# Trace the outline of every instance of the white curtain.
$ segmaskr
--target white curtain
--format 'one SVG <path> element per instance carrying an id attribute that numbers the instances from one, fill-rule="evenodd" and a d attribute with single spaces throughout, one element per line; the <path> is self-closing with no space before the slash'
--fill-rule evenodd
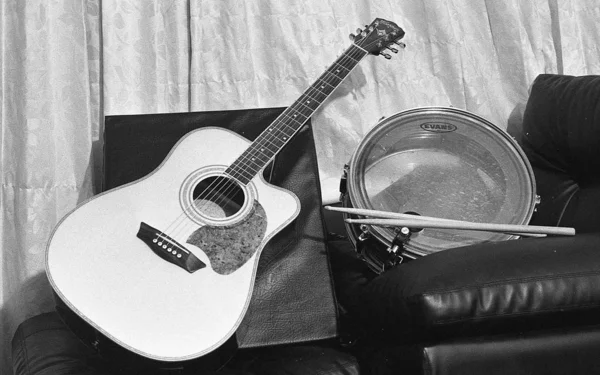
<path id="1" fill-rule="evenodd" d="M 96 192 L 101 176 L 102 127 L 104 115 L 212 110 L 289 106 L 350 43 L 346 36 L 378 17 L 394 21 L 406 31 L 406 48 L 389 60 L 372 56 L 363 61 L 313 118 L 324 199 L 328 202 L 335 200 L 341 170 L 364 135 L 382 117 L 413 107 L 435 105 L 452 106 L 476 113 L 504 128 L 512 111 L 526 100 L 529 84 L 539 73 L 600 74 L 599 26 L 600 4 L 595 0 L 355 0 L 254 0 L 250 1 L 208 0 L 5 0 L 0 3 L 0 170 L 1 174 L 0 213 L 1 272 L 0 285 L 0 374 L 10 374 L 10 341 L 16 327 L 27 318 L 53 309 L 52 293 L 44 272 L 45 245 L 53 228 L 63 215 Z"/>

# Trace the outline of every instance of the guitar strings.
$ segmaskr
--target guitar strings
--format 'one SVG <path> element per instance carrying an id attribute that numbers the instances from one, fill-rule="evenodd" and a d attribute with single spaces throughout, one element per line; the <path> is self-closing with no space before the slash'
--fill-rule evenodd
<path id="1" fill-rule="evenodd" d="M 293 130 L 292 135 L 287 135 L 281 146 L 279 146 L 273 142 L 280 135 L 273 135 L 269 140 L 269 133 L 265 133 L 261 133 L 259 142 L 252 143 L 236 162 L 240 162 L 244 161 L 243 165 L 248 165 L 251 157 L 248 151 L 252 148 L 262 147 L 269 143 L 280 149 L 286 144 L 310 117 L 310 116 L 335 89 L 361 60 L 366 54 L 364 50 L 353 44 L 344 54 L 342 57 L 332 64 L 333 68 L 336 64 L 347 71 L 338 76 L 330 72 L 331 68 L 326 71 L 316 82 L 323 82 L 332 87 L 331 93 L 325 94 L 324 98 L 314 110 L 299 102 L 304 97 L 316 99 L 309 95 L 312 88 L 318 96 L 319 90 L 315 89 L 316 84 L 314 84 L 289 108 L 293 108 L 295 104 L 301 104 L 309 110 L 308 116 L 302 112 L 306 109 L 300 109 L 296 111 L 301 114 L 305 118 L 297 128 L 295 129 L 289 125 L 289 120 L 298 122 L 295 118 L 290 117 L 290 111 L 286 111 L 268 127 L 278 128 L 282 125 Z M 220 206 L 229 196 L 238 186 L 239 178 L 233 175 L 236 172 L 241 175 L 250 168 L 242 168 L 242 170 L 229 174 L 225 174 L 223 179 L 213 181 L 198 197 L 201 197 L 208 192 L 204 205 L 199 207 L 196 204 L 199 198 L 194 199 L 193 204 L 202 212 L 210 203 Z M 187 222 L 186 218 L 192 209 L 191 205 L 184 209 L 180 217 L 167 228 L 169 232 L 176 230 L 181 231 L 181 225 Z M 264 167 L 252 171 L 250 180 Z M 349 68 L 344 65 L 351 59 L 355 64 Z M 351 51 L 353 47 L 358 47 L 353 56 Z M 219 195 L 221 195 L 217 202 L 212 201 Z M 177 234 L 173 233 L 169 236 L 176 238 Z M 264 164 L 267 165 L 276 153 Z M 176 223 L 175 228 L 171 229 L 172 225 Z M 188 222 L 185 227 L 193 224 Z M 214 181 L 220 181 L 216 186 Z M 288 122 L 282 120 L 282 118 L 288 120 Z M 237 181 L 231 181 L 228 177 Z M 224 185 L 226 190 L 222 191 Z M 332 83 L 332 75 L 334 79 Z M 267 135 L 262 137 L 263 134 Z"/>
<path id="2" fill-rule="evenodd" d="M 318 106 L 314 109 L 302 103 L 303 98 L 311 100 L 316 100 L 322 103 L 329 95 L 317 89 L 314 84 L 289 108 L 293 108 L 297 103 L 308 109 L 309 114 L 304 113 L 305 109 L 296 110 L 299 114 L 303 116 L 304 120 L 298 121 L 295 114 L 290 117 L 293 113 L 293 111 L 285 111 L 282 117 L 290 121 L 282 121 L 274 126 L 271 124 L 270 126 L 277 127 L 281 124 L 283 124 L 283 128 L 288 128 L 292 130 L 291 134 L 284 133 L 287 138 L 278 140 L 281 141 L 282 145 L 275 144 L 272 140 L 274 139 L 278 139 L 279 136 L 273 136 L 270 140 L 267 136 L 263 139 L 267 142 L 275 145 L 276 149 L 281 149 L 295 134 L 310 117 L 310 113 L 314 112 Z M 336 87 L 345 77 L 339 77 L 327 70 L 321 77 L 316 81 L 325 83 L 332 88 L 331 93 Z M 257 142 L 253 143 L 248 149 L 250 152 L 253 147 L 257 153 L 261 153 L 265 145 L 261 143 L 262 139 Z M 252 161 L 253 164 L 256 164 L 253 157 L 251 157 L 252 153 L 247 151 L 240 160 L 246 159 L 246 166 L 251 164 L 247 161 Z M 263 161 L 264 165 L 258 169 L 252 170 L 251 176 L 255 175 L 266 165 L 267 165 L 276 153 L 276 151 L 273 156 L 271 156 L 267 162 Z M 332 66 L 338 65 L 348 71 L 344 75 L 349 74 L 353 67 L 349 68 L 336 62 Z M 343 57 L 350 57 L 351 60 L 355 61 L 355 66 L 360 61 L 354 58 L 348 53 Z M 327 75 L 332 76 L 339 81 L 332 84 L 331 77 L 327 77 Z M 289 125 L 291 121 L 300 125 L 295 128 Z M 237 172 L 241 174 L 251 168 L 247 168 Z M 323 99 L 318 98 L 319 94 L 323 95 Z M 232 173 L 230 177 L 237 179 Z M 340 58 L 341 62 L 344 59 Z M 260 152 L 256 149 L 261 149 Z M 313 92 L 311 95 L 311 89 Z M 364 55 L 359 57 L 364 57 Z"/>
<path id="3" fill-rule="evenodd" d="M 265 147 L 270 151 L 273 156 L 276 152 L 272 151 L 270 146 L 275 146 L 275 150 L 281 149 L 294 135 L 309 118 L 311 114 L 315 109 L 303 103 L 305 99 L 320 102 L 324 101 L 329 95 L 319 90 L 313 85 L 289 108 L 293 109 L 286 111 L 280 119 L 270 126 L 269 131 L 273 128 L 278 129 L 274 134 L 264 137 L 250 146 L 245 154 L 240 159 L 247 168 L 237 169 L 232 170 L 231 176 L 239 180 L 239 176 L 245 177 L 245 173 L 249 172 L 252 177 L 269 162 L 272 156 L 264 153 Z M 334 75 L 328 71 L 316 82 L 322 82 L 321 85 L 326 84 L 334 90 L 336 81 L 340 82 L 343 78 Z M 349 72 L 351 69 L 345 66 L 340 66 Z M 255 161 L 258 157 L 262 165 Z M 296 126 L 290 126 L 294 122 Z M 258 168 L 252 166 L 258 164 Z M 299 114 L 301 118 L 296 118 Z"/>
<path id="4" fill-rule="evenodd" d="M 252 177 L 248 179 L 248 183 L 267 165 L 295 134 L 346 77 L 367 53 L 364 49 L 353 43 L 336 62 L 317 79 L 315 84 L 311 85 L 289 109 L 284 111 L 281 116 L 271 123 L 268 128 L 288 128 L 292 130 L 291 134 L 276 132 L 286 134 L 284 139 L 279 138 L 281 134 L 275 135 L 263 132 L 259 136 L 259 142 L 253 142 L 234 163 L 241 163 L 244 167 L 239 170 L 234 170 L 230 173 L 224 173 L 214 177 L 224 177 L 215 179 L 194 199 L 192 204 L 185 207 L 177 219 L 168 226 L 164 233 L 170 232 L 169 236 L 173 238 L 179 237 L 177 233 L 191 224 L 185 218 L 191 213 L 193 204 L 201 212 L 212 203 L 219 208 L 227 199 L 233 199 L 230 194 L 236 191 L 240 182 L 240 176 L 249 171 Z M 253 155 L 269 156 L 257 150 L 270 146 L 275 146 L 276 150 L 266 163 L 255 171 L 249 164 L 261 165 L 255 162 Z M 299 122 L 295 117 L 291 117 L 293 108 L 297 103 L 305 108 L 294 110 L 306 119 Z M 320 104 L 314 109 L 302 103 L 303 97 L 316 100 Z M 330 94 L 325 94 L 315 87 L 322 82 L 332 87 Z M 329 70 L 337 65 L 346 70 L 343 74 L 336 75 Z M 310 95 L 312 89 L 314 95 L 324 94 L 324 98 L 321 100 Z M 200 207 L 196 204 L 201 198 L 205 200 L 204 204 Z M 300 124 L 295 128 L 290 125 L 290 121 Z M 278 146 L 275 140 L 282 141 L 282 146 Z M 345 64 L 349 62 L 354 63 L 348 68 Z M 308 109 L 308 114 L 304 113 Z"/>
<path id="5" fill-rule="evenodd" d="M 223 173 L 224 178 L 215 180 L 198 195 L 198 198 L 194 199 L 193 204 L 202 212 L 211 202 L 217 207 L 221 206 L 226 199 L 231 198 L 230 195 L 239 186 L 236 182 L 229 179 L 227 177 L 236 180 L 241 183 L 240 179 L 246 172 L 251 171 L 251 177 L 257 174 L 262 168 L 254 159 L 254 155 L 258 156 L 261 162 L 266 166 L 269 161 L 265 163 L 263 159 L 269 155 L 262 153 L 265 147 L 271 151 L 271 146 L 275 146 L 275 149 L 281 149 L 286 142 L 280 139 L 281 133 L 286 134 L 287 140 L 291 139 L 294 135 L 308 119 L 311 116 L 305 112 L 312 112 L 312 108 L 308 107 L 295 110 L 305 119 L 300 122 L 292 116 L 294 111 L 286 111 L 278 118 L 270 124 L 266 132 L 259 135 L 260 139 L 249 146 L 237 161 L 249 168 L 233 169 L 231 174 Z M 187 225 L 182 227 L 182 224 L 186 222 L 185 217 L 193 208 L 191 206 L 186 207 L 180 216 L 181 218 L 172 223 L 165 231 L 172 237 L 179 237 L 177 232 L 186 229 Z M 336 86 L 335 81 L 341 82 L 345 77 L 341 78 L 332 74 L 331 72 L 326 71 L 317 82 L 321 81 L 332 87 L 332 93 Z M 314 96 L 319 90 L 314 89 L 313 84 L 294 104 L 298 104 L 303 97 L 308 97 L 312 99 L 320 100 L 308 94 L 311 89 L 315 90 Z M 201 206 L 197 206 L 197 201 L 201 198 L 205 199 L 205 203 Z M 284 129 L 274 132 L 277 134 L 267 133 L 270 129 Z M 290 121 L 300 124 L 295 128 L 290 125 Z M 330 95 L 322 93 L 324 97 L 322 102 Z M 348 74 L 351 70 L 344 66 L 341 66 L 346 69 Z M 292 130 L 291 135 L 283 130 Z M 276 139 L 280 141 L 282 145 L 275 143 Z M 215 199 L 219 194 L 220 196 L 215 202 Z M 256 167 L 251 167 L 252 163 Z M 173 224 L 176 224 L 173 229 Z"/>
<path id="6" fill-rule="evenodd" d="M 331 91 L 332 93 L 335 87 L 341 83 L 345 77 L 360 60 L 360 59 L 366 55 L 366 52 L 353 57 L 351 49 L 356 45 L 352 45 L 347 51 L 342 58 L 338 59 L 332 66 L 339 65 L 347 71 L 344 76 L 340 77 L 333 75 L 339 82 L 334 82 L 333 86 L 331 83 L 331 77 L 327 77 L 327 75 L 332 75 L 332 74 L 328 69 L 317 82 L 324 82 L 333 88 Z M 211 202 L 218 206 L 223 203 L 223 200 L 228 198 L 231 191 L 236 189 L 238 183 L 233 182 L 226 178 L 225 178 L 214 187 L 214 182 L 208 187 L 204 190 L 212 189 L 212 197 L 207 197 L 206 201 L 205 206 Z M 264 137 L 258 142 L 253 143 L 242 155 L 239 161 L 245 161 L 247 166 L 251 165 L 249 164 L 250 152 L 246 152 L 252 148 L 252 147 L 257 148 L 258 145 L 262 150 L 264 145 L 266 144 L 260 143 L 264 140 L 268 143 L 274 144 L 273 140 L 277 138 L 274 135 L 270 140 L 267 135 L 266 137 Z M 295 129 L 279 119 L 274 122 L 275 123 L 279 120 L 279 124 L 271 125 L 269 126 L 276 127 L 282 124 L 286 127 L 290 128 L 294 131 L 286 137 L 288 141 L 294 134 L 302 125 Z M 317 85 L 313 85 L 307 90 L 295 104 L 299 103 L 303 96 L 314 99 L 310 94 L 311 89 L 315 91 L 318 95 L 319 90 L 314 87 Z M 355 62 L 354 66 L 347 68 L 344 64 L 344 58 L 347 64 L 348 57 Z M 301 124 L 307 121 L 310 116 L 303 113 L 302 109 L 296 111 L 306 118 Z M 288 116 L 287 120 L 297 121 L 295 120 L 297 119 L 289 117 L 289 111 L 286 111 L 283 117 Z M 212 202 L 218 193 L 221 193 L 221 198 L 216 202 Z M 258 170 L 253 170 L 251 174 L 252 177 L 255 176 L 258 171 L 263 168 L 258 168 Z M 229 177 L 239 181 L 239 179 L 232 172 Z M 243 173 L 248 171 L 243 169 L 240 171 L 233 171 L 234 173 L 236 172 L 241 175 L 243 175 L 242 171 Z M 274 145 L 278 148 L 280 148 L 288 142 L 284 139 L 282 146 Z M 183 212 L 184 213 L 189 212 L 191 207 L 187 207 Z M 309 110 L 309 114 L 315 111 L 311 108 L 307 107 Z M 321 102 L 325 100 L 329 95 L 325 93 L 324 98 Z M 227 189 L 223 191 L 222 187 L 223 183 Z M 198 199 L 194 199 L 194 204 L 195 204 Z M 202 211 L 202 206 L 198 208 Z M 203 194 L 202 192 L 199 196 L 201 197 Z M 353 58 L 358 56 L 358 59 Z M 255 165 L 256 163 L 252 160 Z M 337 63 L 341 63 L 341 65 Z M 305 105 L 302 106 L 306 107 Z"/>

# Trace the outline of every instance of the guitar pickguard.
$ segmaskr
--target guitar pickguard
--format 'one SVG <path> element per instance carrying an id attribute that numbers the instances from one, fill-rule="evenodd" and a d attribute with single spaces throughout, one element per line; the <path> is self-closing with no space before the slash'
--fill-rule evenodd
<path id="1" fill-rule="evenodd" d="M 212 268 L 215 272 L 223 275 L 231 274 L 244 265 L 247 261 L 258 249 L 266 233 L 267 221 L 266 214 L 262 206 L 256 200 L 252 209 L 245 219 L 233 225 L 227 226 L 215 226 L 207 225 L 203 226 L 192 233 L 187 240 L 187 242 L 200 248 L 209 257 Z"/>

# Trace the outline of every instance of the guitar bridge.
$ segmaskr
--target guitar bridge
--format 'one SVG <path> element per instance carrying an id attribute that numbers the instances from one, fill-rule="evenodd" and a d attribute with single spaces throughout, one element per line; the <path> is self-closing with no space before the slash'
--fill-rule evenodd
<path id="1" fill-rule="evenodd" d="M 176 241 L 162 232 L 143 222 L 141 222 L 137 237 L 149 246 L 151 250 L 161 258 L 169 262 L 182 268 L 190 273 L 192 273 L 207 266 L 192 253 Z"/>

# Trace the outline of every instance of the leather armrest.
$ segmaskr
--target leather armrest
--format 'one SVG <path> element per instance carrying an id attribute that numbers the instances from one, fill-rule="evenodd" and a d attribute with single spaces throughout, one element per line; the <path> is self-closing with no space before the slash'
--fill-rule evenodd
<path id="1" fill-rule="evenodd" d="M 120 369 L 123 363 L 104 360 L 93 350 L 84 345 L 67 327 L 56 313 L 46 313 L 31 318 L 22 323 L 18 328 L 12 342 L 13 369 L 15 375 L 41 375 L 45 374 L 58 375 L 112 375 L 133 373 L 127 369 Z M 223 368 L 215 373 L 219 375 L 288 374 L 358 375 L 358 363 L 354 357 L 337 346 L 336 342 L 321 341 L 306 345 L 293 345 L 241 351 Z M 183 373 L 191 375 L 208 373 L 194 365 L 194 361 L 175 363 L 170 370 L 164 369 L 158 361 L 155 366 L 149 362 L 132 371 L 138 374 L 175 374 Z"/>
<path id="2" fill-rule="evenodd" d="M 72 334 L 55 313 L 45 313 L 29 319 L 20 325 L 15 334 L 12 341 L 13 368 L 15 375 L 22 375 L 51 374 L 55 375 L 68 374 L 107 375 L 111 373 L 103 367 L 100 360 L 91 349 L 84 345 L 76 336 Z"/>

